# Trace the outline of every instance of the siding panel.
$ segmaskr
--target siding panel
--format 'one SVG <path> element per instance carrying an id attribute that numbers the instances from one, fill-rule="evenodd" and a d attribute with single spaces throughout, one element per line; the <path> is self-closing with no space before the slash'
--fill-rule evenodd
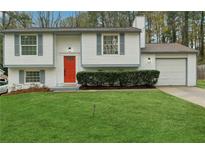
<path id="1" fill-rule="evenodd" d="M 125 45 L 125 40 L 124 33 L 121 33 L 120 36 L 120 55 L 124 55 L 125 53 L 125 46 L 124 43 Z"/>
<path id="2" fill-rule="evenodd" d="M 15 39 L 14 34 L 5 34 L 5 42 L 4 61 L 6 66 L 15 67 L 16 67 L 19 65 L 21 65 L 27 67 L 32 66 L 34 65 L 39 67 L 43 65 L 50 67 L 53 67 L 54 54 L 53 53 L 54 50 L 53 45 L 54 41 L 53 43 L 53 34 L 51 33 L 43 33 L 42 36 L 43 34 L 42 40 L 43 44 L 42 48 L 43 48 L 43 56 L 29 55 L 24 56 L 26 55 L 15 56 L 15 48 L 17 48 L 15 44 Z M 20 53 L 19 51 L 18 54 Z M 17 40 L 16 41 L 17 43 Z"/>
<path id="3" fill-rule="evenodd" d="M 97 35 L 97 55 L 101 55 L 102 50 L 101 52 L 101 45 L 102 47 L 101 42 L 101 34 L 99 32 Z"/>
<path id="4" fill-rule="evenodd" d="M 20 43 L 19 38 L 19 34 L 16 34 L 14 35 L 15 39 L 14 45 L 15 47 L 15 56 L 20 56 L 20 46 L 19 41 Z"/>
<path id="5" fill-rule="evenodd" d="M 24 70 L 19 70 L 19 82 L 20 84 L 24 84 Z"/>
<path id="6" fill-rule="evenodd" d="M 40 70 L 40 83 L 44 84 L 45 82 L 45 70 Z"/>
<path id="7" fill-rule="evenodd" d="M 38 56 L 43 56 L 43 35 L 42 34 L 38 34 Z"/>
<path id="8" fill-rule="evenodd" d="M 97 40 L 97 35 L 94 33 L 83 33 L 82 36 L 82 64 L 85 68 L 86 66 L 95 67 L 93 66 L 101 67 L 99 66 L 106 67 L 112 67 L 110 66 L 116 67 L 118 64 L 118 67 L 127 67 L 130 65 L 137 67 L 137 65 L 139 65 L 139 58 L 140 53 L 139 42 L 139 34 L 133 33 L 125 33 L 124 36 L 124 41 L 125 55 L 103 55 L 99 56 L 95 53 L 97 52 L 96 49 L 97 43 L 96 38 Z"/>

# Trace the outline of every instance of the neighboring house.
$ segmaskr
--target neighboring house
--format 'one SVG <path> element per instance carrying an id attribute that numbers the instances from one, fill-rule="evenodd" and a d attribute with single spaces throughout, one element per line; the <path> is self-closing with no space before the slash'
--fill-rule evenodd
<path id="1" fill-rule="evenodd" d="M 42 28 L 14 29 L 4 30 L 4 66 L 8 68 L 8 79 L 10 87 L 12 84 L 27 86 L 33 83 L 41 83 L 46 86 L 52 88 L 64 86 L 75 85 L 77 82 L 76 77 L 76 73 L 80 71 L 116 70 L 156 69 L 160 71 L 160 76 L 157 85 L 179 85 L 196 86 L 196 57 L 197 51 L 176 43 L 172 44 L 145 44 L 145 18 L 141 16 L 136 18 L 133 24 L 133 27 L 125 28 Z"/>
<path id="2" fill-rule="evenodd" d="M 7 81 L 7 76 L 3 74 L 6 73 L 4 71 L 0 69 L 0 95 L 7 92 L 8 88 Z"/>
<path id="3" fill-rule="evenodd" d="M 6 73 L 4 71 L 0 69 L 0 82 L 3 81 L 7 81 L 7 76 L 3 74 Z"/>
<path id="4" fill-rule="evenodd" d="M 4 74 L 4 71 L 0 69 L 0 76 Z"/>

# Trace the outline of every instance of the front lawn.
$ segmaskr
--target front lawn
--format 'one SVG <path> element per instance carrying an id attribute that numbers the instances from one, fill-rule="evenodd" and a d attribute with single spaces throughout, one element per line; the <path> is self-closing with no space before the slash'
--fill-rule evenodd
<path id="1" fill-rule="evenodd" d="M 202 88 L 204 88 L 205 90 L 205 80 L 197 80 L 197 87 Z"/>
<path id="2" fill-rule="evenodd" d="M 21 94 L 9 96 L 4 96 L 0 97 L 0 142 L 205 142 L 205 108 L 193 104 L 166 94 L 157 90 L 151 90 L 149 91 L 127 92 L 87 92 L 65 93 L 39 93 Z M 93 115 L 93 107 L 95 103 L 96 109 L 94 117 Z"/>

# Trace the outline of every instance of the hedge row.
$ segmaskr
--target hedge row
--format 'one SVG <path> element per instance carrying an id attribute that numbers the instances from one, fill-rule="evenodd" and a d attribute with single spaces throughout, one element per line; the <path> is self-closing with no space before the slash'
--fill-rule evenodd
<path id="1" fill-rule="evenodd" d="M 83 86 L 119 86 L 123 87 L 130 86 L 152 86 L 157 83 L 159 75 L 160 72 L 156 70 L 140 70 L 136 71 L 132 71 L 114 72 L 108 72 L 104 71 L 94 72 L 85 72 L 87 71 L 79 72 L 77 73 L 77 77 L 78 83 L 82 85 Z"/>

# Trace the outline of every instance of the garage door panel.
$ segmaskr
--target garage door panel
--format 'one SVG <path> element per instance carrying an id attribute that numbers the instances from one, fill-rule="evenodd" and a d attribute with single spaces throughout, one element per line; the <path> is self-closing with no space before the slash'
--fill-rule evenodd
<path id="1" fill-rule="evenodd" d="M 160 72 L 159 80 L 158 81 L 157 85 L 186 85 L 186 59 L 157 59 L 156 64 L 157 70 L 161 71 Z"/>

